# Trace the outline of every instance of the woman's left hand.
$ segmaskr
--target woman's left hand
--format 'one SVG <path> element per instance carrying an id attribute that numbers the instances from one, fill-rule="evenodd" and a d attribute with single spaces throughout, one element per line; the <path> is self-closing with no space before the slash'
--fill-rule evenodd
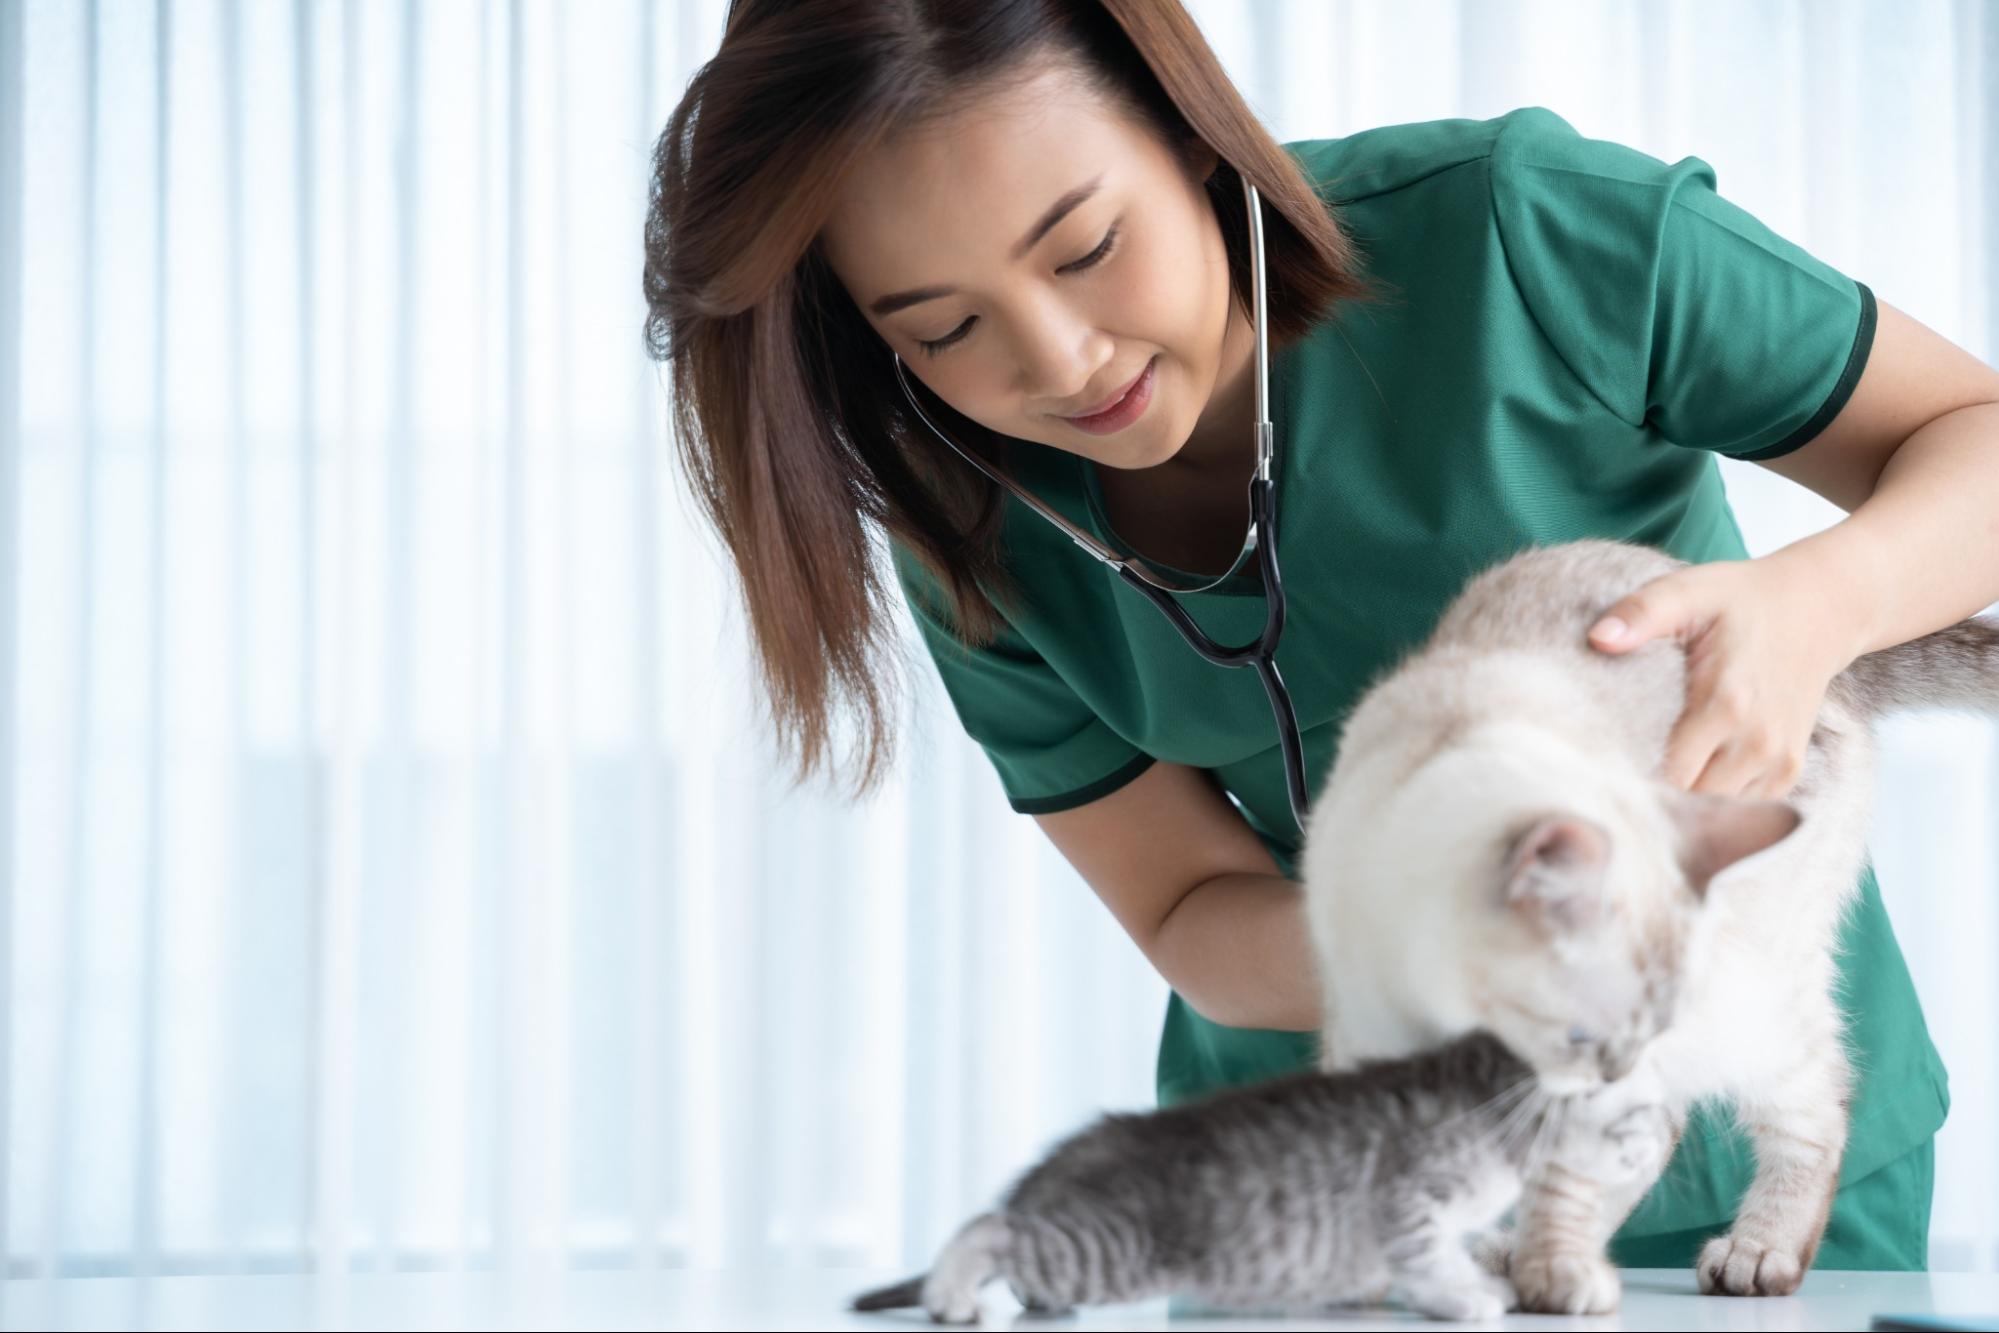
<path id="1" fill-rule="evenodd" d="M 1657 637 L 1673 637 L 1684 645 L 1687 661 L 1687 700 L 1668 740 L 1662 768 L 1664 778 L 1685 790 L 1722 795 L 1776 799 L 1789 791 L 1799 776 L 1816 718 L 1830 680 L 1855 658 L 1856 619 L 1837 615 L 1836 595 L 1805 561 L 1766 558 L 1690 565 L 1646 583 L 1609 608 L 1589 632 L 1589 643 L 1600 650 L 1619 654 Z"/>

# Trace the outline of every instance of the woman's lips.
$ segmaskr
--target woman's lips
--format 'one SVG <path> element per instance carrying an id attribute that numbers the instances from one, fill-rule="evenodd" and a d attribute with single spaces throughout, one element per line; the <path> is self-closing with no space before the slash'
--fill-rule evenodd
<path id="1" fill-rule="evenodd" d="M 1150 400 L 1156 362 L 1155 356 L 1122 395 L 1108 407 L 1096 413 L 1063 419 L 1079 429 L 1096 434 L 1107 434 L 1122 430 L 1141 416 Z"/>

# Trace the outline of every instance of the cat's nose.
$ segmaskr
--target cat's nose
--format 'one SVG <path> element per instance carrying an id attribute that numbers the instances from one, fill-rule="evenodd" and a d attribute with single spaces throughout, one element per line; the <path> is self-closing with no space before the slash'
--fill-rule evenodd
<path id="1" fill-rule="evenodd" d="M 1638 1062 L 1640 1049 L 1634 1044 L 1607 1045 L 1600 1051 L 1599 1066 L 1606 1081 L 1615 1082 L 1632 1072 Z"/>

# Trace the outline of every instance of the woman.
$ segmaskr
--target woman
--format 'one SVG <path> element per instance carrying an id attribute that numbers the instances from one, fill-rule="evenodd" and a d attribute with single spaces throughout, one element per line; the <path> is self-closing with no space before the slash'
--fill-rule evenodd
<path id="1" fill-rule="evenodd" d="M 875 527 L 964 728 L 987 750 L 1013 808 L 1033 815 L 1172 986 L 1156 1071 L 1162 1104 L 1311 1064 L 1317 995 L 1293 871 L 1297 840 L 1268 702 L 1253 674 L 1208 665 L 1141 598 L 932 436 L 899 391 L 895 353 L 949 428 L 1102 539 L 1190 576 L 1224 572 L 1241 548 L 1254 444 L 1242 180 L 1261 192 L 1268 273 L 1281 561 L 1290 607 L 1280 654 L 1314 779 L 1327 770 L 1339 718 L 1373 676 L 1420 640 L 1468 575 L 1523 546 L 1595 535 L 1647 543 L 1697 564 L 1635 592 L 1592 635 L 1608 653 L 1666 634 L 1686 644 L 1692 684 L 1666 760 L 1669 777 L 1694 791 L 1776 796 L 1790 788 L 1827 681 L 1857 655 L 1950 624 L 1999 597 L 1999 375 L 1717 196 L 1711 169 L 1584 138 L 1548 110 L 1416 123 L 1279 146 L 1265 134 L 1181 8 L 1164 0 L 753 3 L 688 90 L 657 145 L 645 273 L 652 352 L 671 359 L 683 459 L 738 568 L 773 715 L 808 773 L 823 760 L 835 684 L 864 717 L 861 791 L 887 766 L 886 693 L 874 671 L 895 643 L 870 540 Z M 1924 1268 L 1935 1134 L 1947 1110 L 1946 1081 L 1870 871 L 1845 939 L 1844 976 L 1861 1070 L 1844 1173 L 1817 1262 L 1826 1267 Z M 1752 1167 L 1747 1141 L 1716 1117 L 1691 1126 L 1665 1178 L 1615 1238 L 1619 1263 L 1681 1266 L 1726 1225 Z M 1828 531 L 1750 561 L 1724 495 L 1715 454 L 1754 460 L 1851 511 Z M 1182 602 L 1216 641 L 1253 639 L 1265 614 L 1253 568 Z"/>

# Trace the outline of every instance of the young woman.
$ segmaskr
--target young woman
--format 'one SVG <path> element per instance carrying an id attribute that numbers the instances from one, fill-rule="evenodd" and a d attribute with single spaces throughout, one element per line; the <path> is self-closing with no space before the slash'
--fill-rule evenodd
<path id="1" fill-rule="evenodd" d="M 1226 572 L 1242 548 L 1255 440 L 1244 180 L 1262 197 L 1281 568 L 1290 606 L 1280 655 L 1313 779 L 1327 771 L 1339 718 L 1373 675 L 1418 641 L 1469 574 L 1524 546 L 1594 535 L 1646 543 L 1698 564 L 1636 592 L 1592 633 L 1607 653 L 1666 635 L 1686 645 L 1693 683 L 1667 758 L 1668 776 L 1695 791 L 1773 796 L 1790 789 L 1827 681 L 1857 655 L 1951 624 L 1999 595 L 1999 374 L 1717 196 L 1712 169 L 1582 137 L 1548 110 L 1381 127 L 1338 139 L 1273 143 L 1179 6 L 1167 0 L 935 0 L 924 4 L 749 0 L 659 138 L 646 235 L 650 349 L 670 363 L 684 464 L 738 569 L 772 714 L 805 773 L 822 764 L 836 694 L 862 716 L 861 791 L 886 768 L 890 594 L 873 558 L 878 536 L 965 730 L 987 750 L 1013 808 L 1032 815 L 1173 987 L 1156 1067 L 1162 1104 L 1311 1064 L 1317 995 L 1293 870 L 1298 843 L 1269 702 L 1254 675 L 1204 662 L 1144 599 L 932 434 L 896 378 L 899 356 L 933 418 L 1088 533 L 1191 580 Z M 1860 1074 L 1845 1167 L 1817 1262 L 1824 1267 L 1923 1268 L 1944 1076 L 1870 870 L 1843 955 Z M 1717 1116 L 1690 1127 L 1664 1180 L 1618 1233 L 1613 1254 L 1626 1265 L 1682 1265 L 1727 1224 L 1753 1165 L 1748 1142 Z M 1754 460 L 1849 511 L 1826 532 L 1750 560 L 1725 497 L 1714 454 Z M 1180 603 L 1221 644 L 1256 638 L 1265 608 L 1253 564 Z"/>

